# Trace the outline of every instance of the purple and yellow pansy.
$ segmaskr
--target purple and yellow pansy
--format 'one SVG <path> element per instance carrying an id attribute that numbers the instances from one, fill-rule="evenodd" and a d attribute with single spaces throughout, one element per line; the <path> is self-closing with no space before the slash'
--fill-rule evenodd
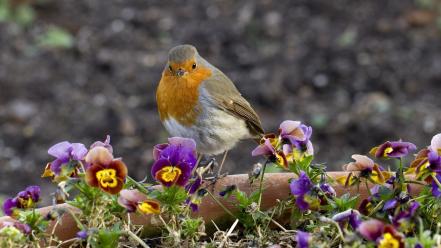
<path id="1" fill-rule="evenodd" d="M 127 167 L 121 159 L 114 159 L 113 156 L 108 149 L 102 146 L 97 146 L 90 150 L 86 157 L 86 161 L 89 165 L 86 171 L 85 179 L 88 185 L 93 187 L 97 187 L 106 192 L 111 194 L 115 194 L 119 193 L 122 189 L 127 175 Z"/>
<path id="2" fill-rule="evenodd" d="M 153 177 L 164 186 L 169 187 L 173 185 L 185 186 L 189 180 L 194 167 L 196 166 L 196 145 L 193 139 L 175 137 L 169 139 L 169 143 L 155 146 L 154 151 L 154 155 L 155 161 L 152 167 L 151 172 Z"/>

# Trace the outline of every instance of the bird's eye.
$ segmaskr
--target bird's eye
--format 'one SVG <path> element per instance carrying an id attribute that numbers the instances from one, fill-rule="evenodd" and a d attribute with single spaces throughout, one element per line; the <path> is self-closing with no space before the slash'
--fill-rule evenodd
<path id="1" fill-rule="evenodd" d="M 170 65 L 169 67 L 169 71 L 172 72 L 173 70 L 173 69 Z"/>
<path id="2" fill-rule="evenodd" d="M 193 62 L 192 69 L 196 69 L 196 63 L 194 63 Z"/>

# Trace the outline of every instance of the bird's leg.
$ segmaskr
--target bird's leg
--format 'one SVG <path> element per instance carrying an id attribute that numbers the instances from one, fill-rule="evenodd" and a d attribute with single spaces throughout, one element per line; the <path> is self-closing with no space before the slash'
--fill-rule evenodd
<path id="1" fill-rule="evenodd" d="M 223 158 L 219 167 L 217 175 L 217 178 L 220 178 L 221 177 L 221 173 L 223 166 L 224 163 L 226 159 L 228 152 L 228 150 L 226 150 L 223 155 Z"/>
<path id="2" fill-rule="evenodd" d="M 193 175 L 198 167 L 203 157 L 203 156 L 202 154 L 198 154 L 197 160 L 195 165 L 191 173 L 191 175 Z"/>

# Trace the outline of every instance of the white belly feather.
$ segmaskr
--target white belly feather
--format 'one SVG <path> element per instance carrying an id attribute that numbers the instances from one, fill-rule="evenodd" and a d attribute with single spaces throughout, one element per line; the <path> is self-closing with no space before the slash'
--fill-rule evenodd
<path id="1" fill-rule="evenodd" d="M 203 88 L 200 92 L 200 101 L 204 103 L 201 112 L 195 125 L 188 127 L 182 125 L 174 119 L 170 118 L 164 121 L 165 129 L 173 136 L 177 136 L 191 138 L 196 140 L 198 152 L 211 155 L 216 155 L 232 148 L 239 140 L 252 137 L 251 136 L 248 129 L 246 126 L 245 121 L 229 114 L 221 110 L 215 106 L 213 101 L 207 92 Z"/>

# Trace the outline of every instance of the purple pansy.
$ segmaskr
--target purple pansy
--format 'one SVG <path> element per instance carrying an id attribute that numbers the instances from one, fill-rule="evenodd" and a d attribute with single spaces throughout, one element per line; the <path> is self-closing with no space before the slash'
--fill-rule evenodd
<path id="1" fill-rule="evenodd" d="M 383 210 L 389 210 L 394 209 L 398 206 L 398 202 L 399 203 L 397 199 L 393 198 L 394 199 L 391 199 L 385 202 L 384 207 L 383 205 Z"/>
<path id="2" fill-rule="evenodd" d="M 291 193 L 295 196 L 296 196 L 296 204 L 299 208 L 299 209 L 303 211 L 308 209 L 309 208 L 309 204 L 305 199 L 305 195 L 310 191 L 313 186 L 313 185 L 310 179 L 306 174 L 304 171 L 301 171 L 299 176 L 298 179 L 293 179 L 290 184 Z"/>
<path id="3" fill-rule="evenodd" d="M 308 232 L 298 231 L 296 237 L 297 247 L 302 248 L 308 248 L 309 246 L 310 238 L 310 234 Z"/>
<path id="4" fill-rule="evenodd" d="M 186 199 L 185 203 L 189 205 L 193 212 L 195 212 L 199 210 L 199 205 L 201 204 L 202 200 L 203 197 L 207 194 L 207 190 L 205 189 L 200 189 L 196 191 L 196 192 Z"/>
<path id="5" fill-rule="evenodd" d="M 252 152 L 252 156 L 275 156 L 276 152 L 275 148 L 274 146 L 277 141 L 277 137 L 273 134 L 268 134 L 263 137 L 260 142 L 260 145 L 255 148 Z"/>
<path id="6" fill-rule="evenodd" d="M 436 151 L 440 156 L 441 154 L 441 133 L 439 133 L 432 137 L 431 144 L 429 148 L 434 151 Z"/>
<path id="7" fill-rule="evenodd" d="M 27 224 L 16 221 L 4 221 L 0 223 L 0 230 L 6 227 L 13 227 L 15 228 L 24 234 L 30 234 L 32 230 L 30 226 Z"/>
<path id="8" fill-rule="evenodd" d="M 140 192 L 136 190 L 130 190 L 124 189 L 120 191 L 120 194 L 117 201 L 119 205 L 123 207 L 129 212 L 136 212 L 139 203 L 144 201 L 148 199 L 147 198 L 146 195 L 145 195 Z"/>
<path id="9" fill-rule="evenodd" d="M 400 141 L 388 141 L 375 148 L 372 151 L 372 153 L 375 157 L 380 158 L 400 158 L 406 156 L 410 152 L 416 150 L 416 146 L 413 143 Z"/>
<path id="10" fill-rule="evenodd" d="M 363 222 L 360 224 L 357 230 L 365 239 L 371 241 L 375 241 L 383 234 L 384 228 L 385 227 L 384 223 L 376 219 L 372 219 Z"/>
<path id="11" fill-rule="evenodd" d="M 3 211 L 6 215 L 13 216 L 15 213 L 15 209 L 25 209 L 34 207 L 39 200 L 40 198 L 40 187 L 38 186 L 30 186 L 25 189 L 25 190 L 18 193 L 14 198 L 7 198 L 3 204 Z"/>
<path id="12" fill-rule="evenodd" d="M 326 194 L 326 196 L 330 197 L 334 197 L 336 196 L 336 192 L 334 188 L 330 185 L 326 183 L 321 183 L 323 184 L 319 184 L 321 185 L 319 186 L 322 191 Z"/>
<path id="13" fill-rule="evenodd" d="M 154 152 L 155 163 L 153 164 L 151 172 L 153 177 L 167 187 L 174 185 L 185 186 L 190 178 L 193 169 L 196 164 L 196 145 L 194 140 L 183 138 L 174 137 L 169 139 L 169 144 L 157 146 L 155 147 Z"/>
<path id="14" fill-rule="evenodd" d="M 198 176 L 194 181 L 190 183 L 185 187 L 189 194 L 193 194 L 199 189 L 203 182 L 202 178 Z"/>
<path id="15" fill-rule="evenodd" d="M 77 238 L 84 240 L 86 240 L 88 237 L 88 232 L 85 230 L 80 230 L 82 231 L 78 231 L 76 234 Z"/>
<path id="16" fill-rule="evenodd" d="M 381 221 L 374 219 L 373 219 L 362 222 L 357 229 L 361 236 L 367 240 L 376 242 L 379 245 L 385 241 L 391 240 L 395 240 L 400 247 L 404 247 L 403 240 L 403 235 L 396 230 L 393 225 L 386 225 Z"/>
<path id="17" fill-rule="evenodd" d="M 431 149 L 429 149 L 429 151 L 427 155 L 428 160 L 430 167 L 430 168 L 433 172 L 440 173 L 441 173 L 441 157 L 438 153 L 438 152 Z"/>
<path id="18" fill-rule="evenodd" d="M 280 124 L 279 130 L 280 136 L 283 140 L 289 141 L 293 145 L 299 150 L 313 156 L 313 147 L 310 138 L 312 134 L 312 127 L 305 125 L 298 121 L 286 120 Z"/>
<path id="19" fill-rule="evenodd" d="M 432 180 L 431 184 L 432 190 L 431 188 L 432 194 L 433 196 L 438 198 L 439 197 L 441 196 L 441 190 L 437 182 L 435 181 L 441 182 L 441 175 L 436 175 L 436 177 Z"/>
<path id="20" fill-rule="evenodd" d="M 414 216 L 420 205 L 418 202 L 414 201 L 412 202 L 411 202 L 408 208 L 408 209 L 401 211 L 393 218 L 392 223 L 396 226 L 398 227 L 399 226 L 406 222 L 410 221 L 410 219 Z"/>
<path id="21" fill-rule="evenodd" d="M 62 165 L 67 163 L 71 160 L 82 161 L 86 155 L 88 151 L 84 145 L 80 143 L 72 143 L 65 141 L 53 145 L 48 151 L 48 154 L 56 158 L 53 162 L 50 163 L 50 170 L 56 175 L 60 174 Z"/>
<path id="22" fill-rule="evenodd" d="M 343 227 L 346 224 L 344 223 L 349 223 L 353 229 L 357 229 L 361 223 L 361 217 L 360 213 L 357 210 L 349 209 L 345 211 L 337 214 L 332 217 L 333 220 L 339 223 L 339 225 Z"/>
<path id="23" fill-rule="evenodd" d="M 110 144 L 110 136 L 108 135 L 107 134 L 106 139 L 103 143 L 102 141 L 97 141 L 93 143 L 90 147 L 90 149 L 95 148 L 93 147 L 97 147 L 99 146 L 104 147 L 109 150 L 109 152 L 113 154 L 113 148 Z"/>

